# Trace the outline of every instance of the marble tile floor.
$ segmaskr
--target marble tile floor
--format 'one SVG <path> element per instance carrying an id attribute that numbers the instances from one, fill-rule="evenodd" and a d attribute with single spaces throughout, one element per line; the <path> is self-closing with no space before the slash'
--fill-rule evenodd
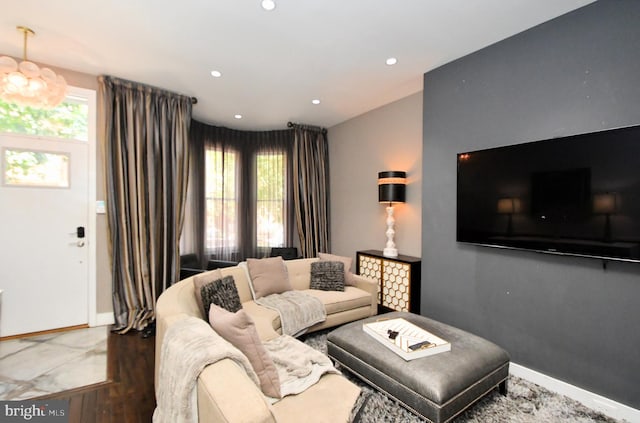
<path id="1" fill-rule="evenodd" d="M 107 339 L 109 326 L 102 326 L 10 340 L 0 341 L 0 400 L 18 400 L 32 398 L 107 381 Z"/>

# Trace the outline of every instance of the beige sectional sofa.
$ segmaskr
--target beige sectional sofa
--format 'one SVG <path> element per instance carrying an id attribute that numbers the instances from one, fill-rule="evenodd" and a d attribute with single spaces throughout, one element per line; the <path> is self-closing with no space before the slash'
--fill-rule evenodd
<path id="1" fill-rule="evenodd" d="M 200 374 L 197 383 L 197 398 L 198 420 L 202 422 L 308 422 L 338 422 L 347 421 L 353 405 L 358 397 L 360 389 L 341 375 L 325 374 L 319 382 L 300 394 L 288 396 L 272 405 L 267 402 L 260 389 L 237 363 L 229 359 L 224 359 L 206 367 Z M 300 259 L 285 261 L 289 279 L 293 289 L 305 291 L 321 300 L 325 306 L 327 316 L 326 320 L 309 328 L 309 333 L 374 315 L 377 310 L 377 281 L 351 274 L 349 278 L 352 286 L 346 286 L 344 291 L 322 291 L 309 289 L 311 263 L 319 259 Z M 186 316 L 204 317 L 195 297 L 193 276 L 173 285 L 158 298 L 156 310 L 157 333 L 156 338 L 156 384 L 160 363 L 160 353 L 164 335 L 172 324 Z M 247 269 L 241 265 L 220 270 L 223 276 L 233 276 L 243 308 L 254 320 L 258 334 L 263 341 L 277 337 L 281 332 L 280 316 L 277 311 L 259 305 L 253 300 Z"/>

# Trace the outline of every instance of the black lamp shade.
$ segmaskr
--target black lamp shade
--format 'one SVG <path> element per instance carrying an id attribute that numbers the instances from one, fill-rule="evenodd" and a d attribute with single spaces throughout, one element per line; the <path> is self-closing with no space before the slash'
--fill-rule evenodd
<path id="1" fill-rule="evenodd" d="M 386 171 L 378 173 L 378 184 L 379 202 L 388 203 L 398 202 L 401 203 L 405 202 L 406 194 L 406 172 L 402 171 Z"/>

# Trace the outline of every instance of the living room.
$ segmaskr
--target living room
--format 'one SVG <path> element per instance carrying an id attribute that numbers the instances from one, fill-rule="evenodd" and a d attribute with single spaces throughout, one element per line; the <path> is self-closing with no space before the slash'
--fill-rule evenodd
<path id="1" fill-rule="evenodd" d="M 354 257 L 357 250 L 382 248 L 384 241 L 384 208 L 376 201 L 376 176 L 380 170 L 406 170 L 408 178 L 406 203 L 396 207 L 396 241 L 401 253 L 422 258 L 421 314 L 490 339 L 510 352 L 517 374 L 584 399 L 596 408 L 623 409 L 617 416 L 633 421 L 638 415 L 640 392 L 634 376 L 640 373 L 640 364 L 635 351 L 640 339 L 630 325 L 640 317 L 633 303 L 640 296 L 636 263 L 609 262 L 605 270 L 599 260 L 491 249 L 459 244 L 455 240 L 456 153 L 638 124 L 640 97 L 640 54 L 637 49 L 640 33 L 637 28 L 640 6 L 633 0 L 612 2 L 604 0 L 586 6 L 424 73 L 424 89 L 328 127 L 331 169 L 331 191 L 332 253 Z M 112 311 L 106 216 L 97 215 L 96 313 L 105 317 Z M 96 76 L 71 71 L 60 67 L 70 85 L 97 90 Z M 104 199 L 102 170 L 98 167 L 97 199 Z M 28 22 L 12 22 L 3 30 L 14 31 L 11 25 Z"/>

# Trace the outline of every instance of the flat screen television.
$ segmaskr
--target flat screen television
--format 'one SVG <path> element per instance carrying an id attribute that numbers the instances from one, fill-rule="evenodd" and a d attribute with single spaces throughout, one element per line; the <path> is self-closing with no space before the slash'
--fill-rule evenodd
<path id="1" fill-rule="evenodd" d="M 463 153 L 457 154 L 457 241 L 485 246 L 531 250 L 539 252 L 635 262 L 640 262 L 640 125 Z"/>

